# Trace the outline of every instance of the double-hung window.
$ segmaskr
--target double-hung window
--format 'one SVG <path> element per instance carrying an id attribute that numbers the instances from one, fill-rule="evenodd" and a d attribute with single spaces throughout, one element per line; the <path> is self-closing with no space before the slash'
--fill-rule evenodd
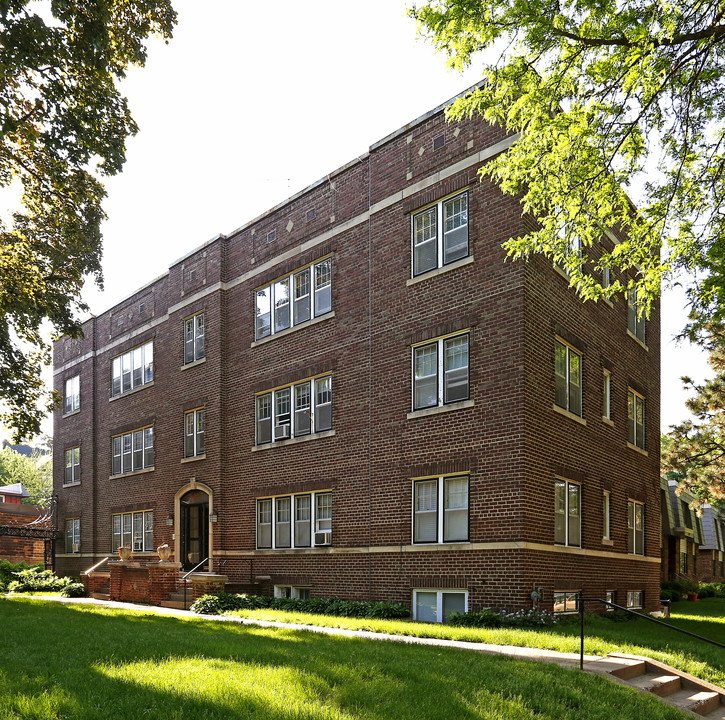
<path id="1" fill-rule="evenodd" d="M 468 193 L 465 192 L 438 202 L 414 214 L 412 218 L 412 255 L 413 277 L 443 266 L 465 257 L 469 255 Z"/>
<path id="2" fill-rule="evenodd" d="M 64 485 L 80 482 L 80 446 L 65 449 L 65 464 Z"/>
<path id="3" fill-rule="evenodd" d="M 73 519 L 67 519 L 65 523 L 65 553 L 75 553 L 79 552 L 80 540 L 80 518 L 75 518 Z"/>
<path id="4" fill-rule="evenodd" d="M 469 477 L 464 475 L 458 476 L 421 479 L 413 481 L 413 543 L 461 542 L 469 540 Z"/>
<path id="5" fill-rule="evenodd" d="M 412 352 L 413 374 L 413 410 L 428 408 L 462 401 L 469 398 L 469 335 L 466 333 L 414 346 Z"/>
<path id="6" fill-rule="evenodd" d="M 632 445 L 645 450 L 645 398 L 630 388 L 628 391 L 628 442 Z"/>
<path id="7" fill-rule="evenodd" d="M 154 464 L 154 448 L 153 425 L 126 433 L 112 438 L 112 475 L 117 475 L 152 468 Z"/>
<path id="8" fill-rule="evenodd" d="M 204 336 L 204 313 L 202 312 L 184 320 L 184 365 L 200 360 L 205 357 Z"/>
<path id="9" fill-rule="evenodd" d="M 581 486 L 568 480 L 556 479 L 555 484 L 555 543 L 568 546 L 581 547 Z"/>
<path id="10" fill-rule="evenodd" d="M 628 515 L 627 519 L 628 533 L 628 553 L 633 554 L 644 555 L 645 551 L 644 544 L 644 504 L 633 500 L 628 500 Z"/>
<path id="11" fill-rule="evenodd" d="M 256 396 L 256 441 L 257 445 L 323 432 L 332 428 L 332 377 L 328 375 L 310 379 Z"/>
<path id="12" fill-rule="evenodd" d="M 602 415 L 603 419 L 607 420 L 611 420 L 611 372 L 605 368 L 603 371 L 603 392 Z"/>
<path id="13" fill-rule="evenodd" d="M 332 494 L 328 492 L 317 492 L 281 496 L 257 500 L 257 549 L 282 549 L 307 548 L 330 545 L 332 532 Z"/>
<path id="14" fill-rule="evenodd" d="M 332 310 L 332 258 L 328 257 L 322 260 L 287 275 L 264 287 L 257 290 L 255 294 L 256 328 L 255 336 L 257 340 L 326 314 Z"/>
<path id="15" fill-rule="evenodd" d="M 567 344 L 557 339 L 555 343 L 555 404 L 559 407 L 578 416 L 582 417 L 582 377 L 581 373 L 582 359 L 580 354 Z"/>
<path id="16" fill-rule="evenodd" d="M 185 413 L 184 418 L 184 457 L 187 458 L 204 455 L 205 451 L 204 439 L 205 431 L 205 408 L 200 408 Z"/>
<path id="17" fill-rule="evenodd" d="M 116 514 L 112 515 L 112 548 L 114 552 L 121 546 L 130 547 L 136 552 L 150 551 L 154 550 L 153 535 L 153 510 Z"/>
<path id="18" fill-rule="evenodd" d="M 153 381 L 153 342 L 149 342 L 114 358 L 112 362 L 112 398 L 116 396 L 142 386 Z"/>
<path id="19" fill-rule="evenodd" d="M 607 490 L 603 490 L 603 503 L 602 507 L 603 511 L 603 540 L 611 540 L 611 492 Z"/>
<path id="20" fill-rule="evenodd" d="M 645 327 L 646 321 L 642 304 L 639 300 L 636 289 L 630 289 L 627 293 L 628 317 L 628 331 L 644 344 L 645 342 Z"/>
<path id="21" fill-rule="evenodd" d="M 65 381 L 65 390 L 63 412 L 67 414 L 74 412 L 80 409 L 80 376 L 78 375 L 71 377 Z"/>

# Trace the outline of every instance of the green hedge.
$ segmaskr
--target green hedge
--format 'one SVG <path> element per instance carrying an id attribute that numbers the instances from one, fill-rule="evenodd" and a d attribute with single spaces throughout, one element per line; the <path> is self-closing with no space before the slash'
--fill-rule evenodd
<path id="1" fill-rule="evenodd" d="M 20 593 L 27 592 L 50 591 L 60 591 L 72 584 L 79 584 L 69 577 L 56 577 L 51 570 L 44 570 L 39 566 L 35 566 L 31 568 L 13 571 L 13 574 L 16 579 L 10 582 L 7 587 L 7 591 Z"/>
<path id="2" fill-rule="evenodd" d="M 346 600 L 339 598 L 309 598 L 305 599 L 277 598 L 254 595 L 221 593 L 216 595 L 205 595 L 196 600 L 190 608 L 194 613 L 216 615 L 227 611 L 247 609 L 262 609 L 266 608 L 299 612 L 347 617 L 389 619 L 409 618 L 409 610 L 402 605 L 390 602 L 373 602 Z"/>
<path id="3" fill-rule="evenodd" d="M 553 626 L 559 623 L 559 618 L 551 613 L 545 611 L 531 610 L 520 610 L 514 611 L 498 610 L 490 608 L 484 608 L 480 611 L 461 613 L 453 612 L 449 620 L 450 625 L 465 627 L 484 627 L 488 628 L 511 627 L 527 628 Z"/>
<path id="4" fill-rule="evenodd" d="M 43 565 L 39 563 L 31 566 L 22 561 L 14 564 L 6 560 L 0 560 L 0 591 L 4 591 L 12 581 L 16 579 L 15 574 L 17 572 L 34 568 L 43 569 Z"/>

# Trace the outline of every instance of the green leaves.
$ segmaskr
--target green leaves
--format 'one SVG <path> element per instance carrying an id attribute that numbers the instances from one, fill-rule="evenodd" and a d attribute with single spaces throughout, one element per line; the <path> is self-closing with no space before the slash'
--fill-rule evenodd
<path id="1" fill-rule="evenodd" d="M 484 167 L 481 174 L 495 181 L 503 192 L 521 197 L 523 210 L 534 221 L 533 230 L 504 244 L 511 258 L 525 258 L 539 252 L 566 266 L 572 286 L 585 298 L 612 297 L 635 286 L 647 313 L 665 281 L 683 270 L 690 275 L 690 299 L 696 313 L 686 332 L 702 341 L 708 321 L 724 319 L 725 221 L 725 157 L 722 146 L 725 123 L 723 43 L 725 22 L 717 5 L 662 4 L 653 0 L 629 0 L 624 3 L 577 0 L 565 4 L 540 0 L 432 0 L 410 11 L 422 33 L 458 68 L 469 66 L 478 50 L 497 60 L 484 66 L 482 83 L 476 91 L 454 103 L 448 111 L 451 120 L 476 114 L 521 136 L 517 144 Z M 611 268 L 616 281 L 604 288 L 596 279 L 603 267 Z M 629 188 L 636 188 L 637 208 L 628 198 Z M 581 255 L 566 252 L 574 243 L 581 244 Z M 584 265 L 594 266 L 595 273 L 582 273 Z M 603 236 L 615 241 L 601 246 Z"/>
<path id="2" fill-rule="evenodd" d="M 44 389 L 39 370 L 50 360 L 50 349 L 43 332 L 43 323 L 49 320 L 55 334 L 77 337 L 81 332 L 78 314 L 87 309 L 78 297 L 88 274 L 101 284 L 101 222 L 105 217 L 102 207 L 105 192 L 97 174 L 112 175 L 120 172 L 125 161 L 125 139 L 137 131 L 126 101 L 115 86 L 130 65 L 144 65 L 147 39 L 152 34 L 169 39 L 177 16 L 168 0 L 105 0 L 101 2 L 72 3 L 60 0 L 51 2 L 52 23 L 35 13 L 30 0 L 0 1 L 0 190 L 18 182 L 22 188 L 22 204 L 9 225 L 0 223 L 0 398 L 7 407 L 0 420 L 13 427 L 16 440 L 37 434 L 43 415 L 55 406 L 55 398 Z"/>

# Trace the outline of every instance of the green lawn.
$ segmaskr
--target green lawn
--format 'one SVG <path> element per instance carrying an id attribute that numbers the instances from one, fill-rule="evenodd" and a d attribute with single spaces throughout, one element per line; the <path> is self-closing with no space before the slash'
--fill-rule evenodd
<path id="1" fill-rule="evenodd" d="M 202 619 L 185 619 L 78 605 L 14 598 L 0 598 L 0 622 L 3 628 L 0 658 L 0 706 L 3 720 L 113 719 L 216 720 L 235 718 L 386 720 L 491 718 L 497 720 L 613 720 L 682 719 L 686 716 L 652 698 L 600 678 L 542 663 L 533 663 L 451 649 L 325 636 L 299 631 L 234 625 Z"/>
<path id="2" fill-rule="evenodd" d="M 725 650 L 699 641 L 639 619 L 626 622 L 616 622 L 593 615 L 586 618 L 586 635 L 585 650 L 587 654 L 604 655 L 613 651 L 649 656 L 721 686 L 725 686 Z M 230 614 L 257 619 L 353 629 L 360 629 L 393 634 L 541 648 L 567 652 L 579 652 L 580 643 L 578 618 L 559 626 L 542 630 L 487 629 L 465 628 L 409 622 L 343 618 L 270 610 L 236 611 Z M 670 624 L 725 644 L 725 599 L 711 598 L 694 603 L 682 602 L 673 604 Z"/>

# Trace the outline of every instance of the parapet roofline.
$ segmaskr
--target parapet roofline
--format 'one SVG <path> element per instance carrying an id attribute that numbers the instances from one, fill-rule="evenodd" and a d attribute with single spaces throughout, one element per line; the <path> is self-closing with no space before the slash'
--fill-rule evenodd
<path id="1" fill-rule="evenodd" d="M 325 183 L 368 158 L 371 152 L 386 144 L 415 127 L 425 122 L 435 115 L 441 112 L 455 100 L 468 94 L 478 87 L 481 83 L 476 83 L 429 111 L 372 144 L 367 152 L 352 160 L 321 178 L 242 225 L 226 235 L 219 233 L 209 240 L 191 250 L 168 265 L 170 269 L 217 241 L 233 237 L 243 232 L 252 226 Z M 136 289 L 98 315 L 104 314 L 114 307 L 127 301 L 137 294 L 158 282 L 169 274 L 168 270 L 154 279 Z"/>

